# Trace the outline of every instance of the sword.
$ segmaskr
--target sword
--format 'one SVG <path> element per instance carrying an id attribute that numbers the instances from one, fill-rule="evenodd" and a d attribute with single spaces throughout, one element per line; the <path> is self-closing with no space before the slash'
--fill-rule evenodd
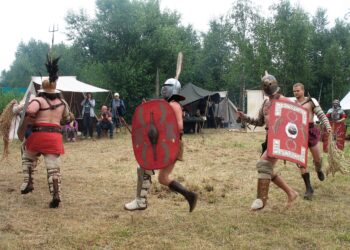
<path id="1" fill-rule="evenodd" d="M 240 123 L 244 126 L 243 127 L 249 128 L 247 129 L 251 130 L 250 126 L 248 125 L 250 124 L 248 124 L 239 117 L 236 119 L 237 124 L 238 123 Z M 243 109 L 237 108 L 234 106 L 233 108 L 236 113 L 238 113 L 239 111 L 243 111 L 241 110 Z"/>

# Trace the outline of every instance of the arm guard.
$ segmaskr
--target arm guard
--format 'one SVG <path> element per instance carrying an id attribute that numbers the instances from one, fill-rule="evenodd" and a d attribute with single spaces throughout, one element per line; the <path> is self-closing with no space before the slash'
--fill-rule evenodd
<path id="1" fill-rule="evenodd" d="M 316 115 L 320 121 L 322 125 L 323 124 L 326 128 L 327 130 L 331 130 L 331 126 L 328 119 L 324 113 L 320 106 L 315 106 L 317 107 L 314 107 L 313 111 Z"/>
<path id="2" fill-rule="evenodd" d="M 265 120 L 263 112 L 263 107 L 262 106 L 260 110 L 257 118 L 253 118 L 246 115 L 243 118 L 242 116 L 242 121 L 246 122 L 255 126 L 263 126 L 265 124 Z"/>

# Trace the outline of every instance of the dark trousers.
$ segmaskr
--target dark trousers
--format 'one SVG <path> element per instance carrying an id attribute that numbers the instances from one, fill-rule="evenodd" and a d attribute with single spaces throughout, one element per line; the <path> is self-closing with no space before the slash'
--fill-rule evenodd
<path id="1" fill-rule="evenodd" d="M 120 128 L 122 125 L 120 120 L 118 116 L 116 116 L 112 118 L 114 126 L 117 128 Z"/>
<path id="2" fill-rule="evenodd" d="M 66 132 L 66 139 L 68 140 L 73 139 L 77 136 L 76 135 L 77 132 L 75 128 L 66 128 L 65 134 Z"/>
<path id="3" fill-rule="evenodd" d="M 83 136 L 85 136 L 90 135 L 88 136 L 93 137 L 93 119 L 95 118 L 91 117 L 90 118 L 90 113 L 85 113 L 83 117 Z"/>
<path id="4" fill-rule="evenodd" d="M 108 121 L 101 121 L 97 123 L 96 128 L 98 136 L 99 138 L 101 135 L 102 130 L 108 130 L 109 132 L 110 137 L 113 137 L 113 131 L 114 127 L 112 122 Z"/>

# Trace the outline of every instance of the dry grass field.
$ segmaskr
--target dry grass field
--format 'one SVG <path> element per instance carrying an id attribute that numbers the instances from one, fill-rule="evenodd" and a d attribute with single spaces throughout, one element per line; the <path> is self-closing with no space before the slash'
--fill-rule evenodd
<path id="1" fill-rule="evenodd" d="M 153 176 L 153 184 L 149 198 L 149 208 L 143 211 L 130 212 L 123 209 L 123 204 L 134 198 L 136 181 L 136 163 L 133 156 L 130 134 L 124 133 L 118 134 L 114 139 L 86 140 L 65 144 L 66 154 L 61 158 L 62 188 L 62 203 L 59 209 L 48 209 L 50 198 L 43 161 L 38 166 L 34 174 L 35 191 L 27 195 L 21 195 L 19 189 L 22 179 L 19 148 L 19 142 L 12 142 L 9 159 L 0 163 L 0 249 L 350 249 L 350 176 L 338 174 L 334 177 L 329 176 L 324 182 L 319 182 L 314 171 L 311 176 L 315 191 L 313 201 L 304 201 L 300 196 L 292 209 L 284 210 L 286 195 L 272 184 L 267 207 L 259 212 L 250 212 L 249 208 L 256 194 L 256 175 L 255 164 L 259 156 L 260 144 L 264 139 L 264 134 L 231 132 L 224 130 L 205 130 L 201 135 L 184 135 L 185 147 L 185 161 L 177 163 L 172 176 L 191 189 L 199 193 L 199 200 L 194 213 L 189 213 L 187 203 L 182 197 L 159 185 L 157 178 Z M 285 167 L 282 161 L 277 164 L 277 171 L 302 195 L 304 191 L 304 184 L 296 167 L 289 162 Z M 349 144 L 345 148 L 349 157 Z"/>

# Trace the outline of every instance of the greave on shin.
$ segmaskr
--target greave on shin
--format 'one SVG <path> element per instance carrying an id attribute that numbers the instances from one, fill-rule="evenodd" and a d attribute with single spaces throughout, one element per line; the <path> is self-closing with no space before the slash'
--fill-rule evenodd
<path id="1" fill-rule="evenodd" d="M 61 183 L 61 178 L 59 164 L 59 158 L 57 157 L 51 156 L 49 157 L 45 156 L 44 159 L 45 159 L 45 163 L 47 170 L 47 176 L 50 194 L 51 194 L 53 198 L 51 202 L 50 203 L 50 208 L 54 208 L 58 207 L 61 200 L 61 187 L 60 189 Z"/>
<path id="2" fill-rule="evenodd" d="M 154 174 L 152 170 L 145 170 L 138 166 L 137 170 L 138 178 L 137 185 L 136 198 L 140 200 L 142 204 L 146 205 L 147 208 L 147 198 L 148 192 L 150 188 L 152 183 L 151 179 L 151 175 L 153 175 Z"/>
<path id="3" fill-rule="evenodd" d="M 267 202 L 269 189 L 270 181 L 272 180 L 268 179 L 258 179 L 257 190 L 257 198 L 253 203 L 251 206 L 251 209 L 254 210 L 258 210 L 264 208 Z"/>
<path id="4" fill-rule="evenodd" d="M 20 189 L 22 194 L 26 194 L 33 191 L 34 190 L 33 181 L 33 172 L 36 165 L 36 157 L 26 154 L 25 150 L 22 154 L 22 163 L 23 175 L 24 179 Z"/>
<path id="5" fill-rule="evenodd" d="M 136 195 L 136 199 L 130 202 L 125 204 L 124 207 L 125 209 L 130 211 L 137 210 L 142 210 L 147 208 L 147 195 L 152 183 L 151 180 L 151 176 L 155 174 L 153 170 L 145 170 L 138 166 L 137 169 L 137 184 Z"/>
<path id="6" fill-rule="evenodd" d="M 189 191 L 179 183 L 176 181 L 172 181 L 169 185 L 169 187 L 171 190 L 179 193 L 185 197 L 189 204 L 190 209 L 189 212 L 191 212 L 193 211 L 195 207 L 197 202 L 198 196 L 196 193 Z"/>

